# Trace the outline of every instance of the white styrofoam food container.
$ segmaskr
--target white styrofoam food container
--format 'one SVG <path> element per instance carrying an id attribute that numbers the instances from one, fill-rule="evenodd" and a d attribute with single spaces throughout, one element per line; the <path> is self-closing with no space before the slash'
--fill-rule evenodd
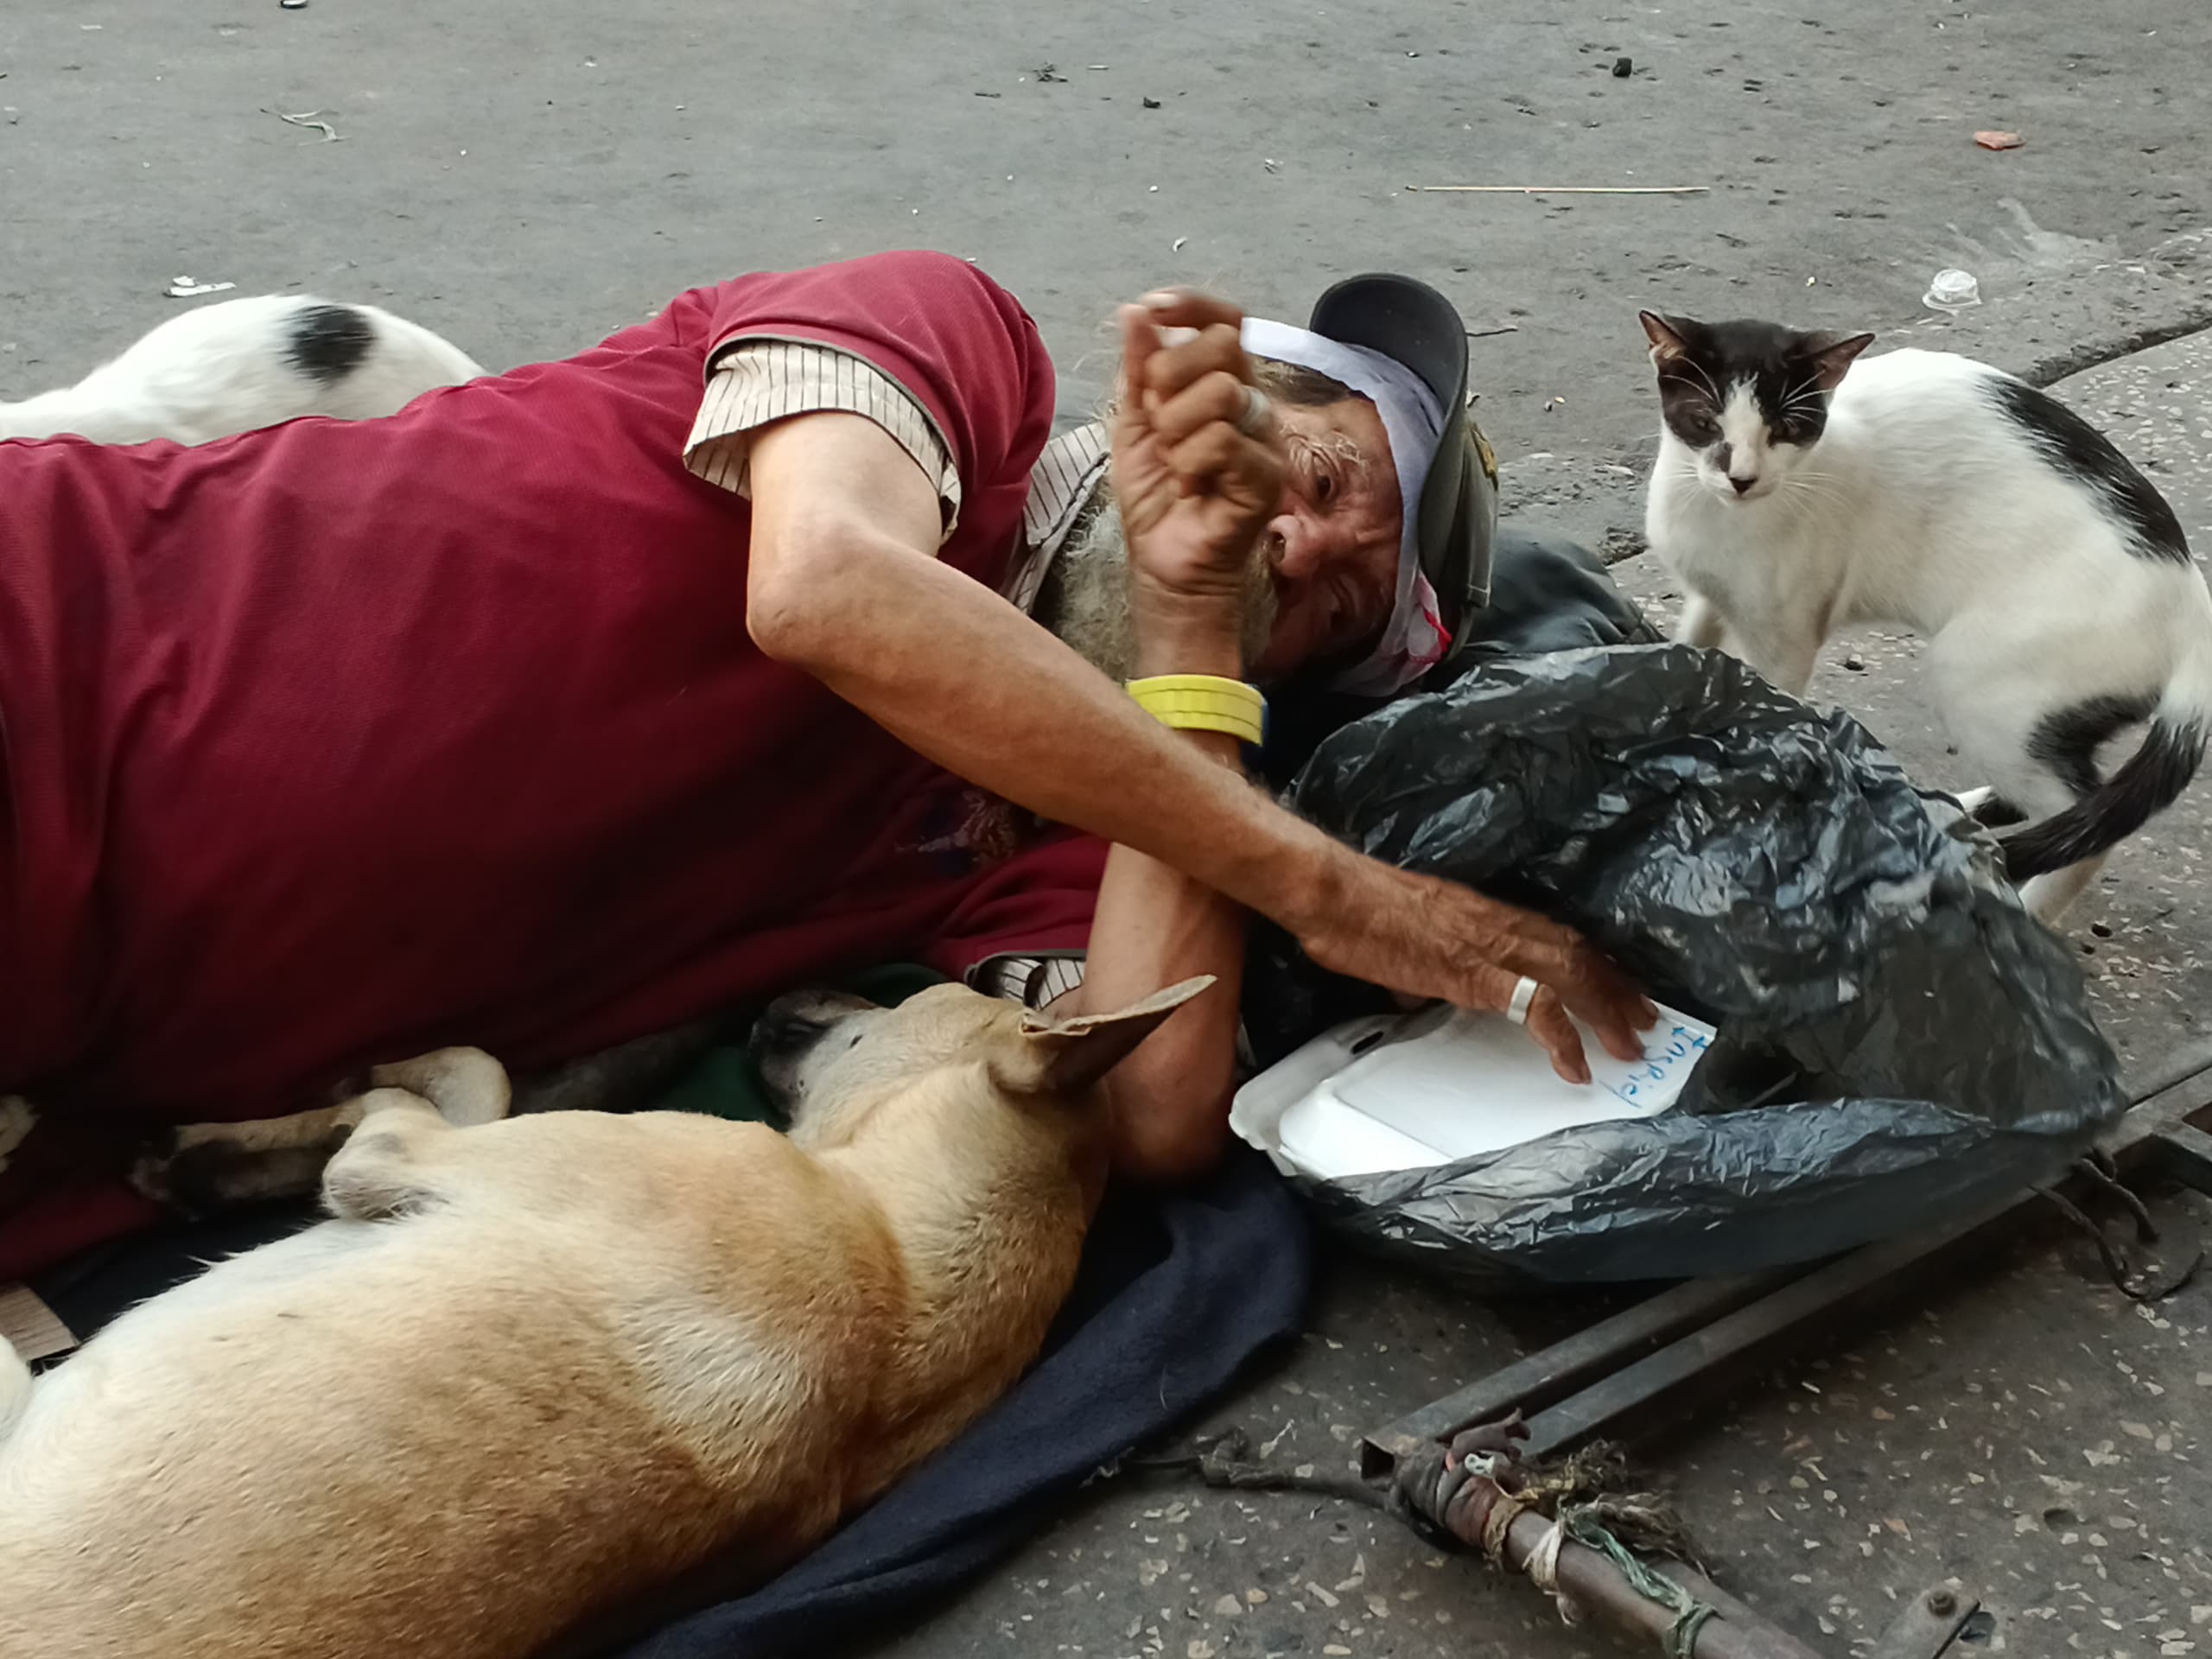
<path id="1" fill-rule="evenodd" d="M 1670 1109 L 1714 1034 L 1713 1027 L 1663 1006 L 1639 1063 L 1616 1061 L 1581 1027 L 1593 1081 L 1586 1086 L 1567 1084 L 1554 1073 L 1543 1048 L 1500 1014 L 1478 1014 L 1441 1006 L 1411 1015 L 1376 1016 L 1337 1026 L 1245 1084 L 1236 1094 L 1230 1124 L 1244 1141 L 1267 1153 L 1281 1170 L 1327 1179 L 1432 1167 L 1522 1144 L 1554 1132 L 1600 1122 L 1652 1116 Z"/>

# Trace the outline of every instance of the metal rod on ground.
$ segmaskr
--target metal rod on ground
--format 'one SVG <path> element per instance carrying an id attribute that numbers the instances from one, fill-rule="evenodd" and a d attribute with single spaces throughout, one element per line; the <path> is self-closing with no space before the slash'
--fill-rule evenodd
<path id="1" fill-rule="evenodd" d="M 1642 1300 L 1562 1341 L 1490 1375 L 1369 1436 L 1362 1444 L 1363 1474 L 1370 1480 L 1389 1475 L 1396 1459 L 1431 1443 L 1441 1443 L 1465 1427 L 1503 1417 L 1514 1408 L 1531 1414 L 1598 1382 L 1623 1367 L 1784 1286 L 1809 1269 L 1794 1268 L 1730 1278 L 1686 1281 Z"/>
<path id="2" fill-rule="evenodd" d="M 1564 1599 L 1618 1629 L 1664 1645 L 1679 1622 L 1676 1611 L 1638 1590 L 1609 1556 L 1569 1539 L 1558 1546 L 1553 1581 Z M 1398 1461 L 1397 1487 L 1429 1520 L 1471 1548 L 1481 1550 L 1493 1510 L 1509 1496 L 1494 1481 L 1463 1470 L 1448 1470 L 1445 1448 L 1431 1446 Z M 1821 1655 L 1755 1614 L 1692 1568 L 1669 1562 L 1663 1575 L 1715 1611 L 1695 1628 L 1686 1659 L 1824 1659 Z M 1523 1573 L 1547 1542 L 1554 1524 L 1531 1510 L 1516 1515 L 1504 1532 L 1497 1556 L 1509 1569 Z"/>
<path id="3" fill-rule="evenodd" d="M 1548 1543 L 1557 1550 L 1552 1581 L 1560 1593 L 1619 1628 L 1678 1644 L 1688 1632 L 1690 1659 L 1820 1659 L 1818 1655 L 1695 1573 L 1671 1563 L 1627 1564 L 1671 1580 L 1715 1612 L 1689 1631 L 1679 1609 L 1636 1585 L 1608 1554 L 1554 1537 L 1554 1523 L 1529 1510 L 1500 1529 L 1491 1519 L 1508 1494 L 1493 1481 L 1451 1465 L 1445 1441 L 1516 1411 L 1533 1412 L 1522 1456 L 1544 1456 L 1601 1433 L 1638 1436 L 1740 1382 L 1748 1370 L 1834 1338 L 1851 1320 L 1926 1283 L 1974 1250 L 2007 1236 L 2039 1212 L 2040 1198 L 2022 1192 L 1916 1236 L 1879 1243 L 1815 1266 L 1676 1286 L 1368 1435 L 1362 1445 L 1363 1473 L 1370 1480 L 1389 1478 L 1402 1500 L 1454 1537 L 1489 1554 L 1518 1573 Z M 2212 1193 L 2212 1136 L 2197 1126 L 2212 1118 L 2212 1046 L 2201 1046 L 2160 1067 L 2136 1094 L 2134 1107 L 2102 1138 L 2101 1151 L 2120 1173 L 2147 1166 Z M 1948 1648 L 1966 1614 L 1949 1589 L 1931 1591 L 1929 1614 L 1949 1622 L 1940 1645 Z"/>

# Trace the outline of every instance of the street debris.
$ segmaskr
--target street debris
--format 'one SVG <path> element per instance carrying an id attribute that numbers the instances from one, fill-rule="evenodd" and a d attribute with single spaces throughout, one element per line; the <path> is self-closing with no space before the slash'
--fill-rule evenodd
<path id="1" fill-rule="evenodd" d="M 2021 148 L 2025 141 L 2019 134 L 2003 130 L 1984 130 L 1976 131 L 1974 136 L 1975 143 L 1986 149 L 1999 151 Z"/>
<path id="2" fill-rule="evenodd" d="M 1954 313 L 1981 303 L 1978 281 L 1972 273 L 1955 268 L 1946 268 L 1935 274 L 1923 297 L 1923 303 L 1930 308 Z"/>
<path id="3" fill-rule="evenodd" d="M 234 289 L 237 285 L 232 282 L 200 283 L 189 276 L 181 275 L 175 277 L 171 284 L 164 290 L 167 296 L 173 297 L 194 297 Z"/>
<path id="4" fill-rule="evenodd" d="M 1141 107 L 1149 110 L 1155 110 L 1162 107 L 1161 100 L 1149 97 L 1144 97 L 1141 99 Z"/>
<path id="5" fill-rule="evenodd" d="M 1606 195 L 1677 195 L 1709 193 L 1711 186 L 1657 187 L 1593 186 L 1533 186 L 1473 184 L 1421 185 L 1408 184 L 1407 191 L 1433 193 L 1548 194 L 1559 194 Z"/>
<path id="6" fill-rule="evenodd" d="M 299 114 L 289 114 L 264 106 L 262 112 L 271 115 L 289 124 L 320 132 L 323 135 L 321 142 L 337 142 L 340 137 L 327 121 L 320 118 L 327 112 L 319 109 Z"/>
<path id="7" fill-rule="evenodd" d="M 1630 57 L 1624 55 L 1616 58 L 1611 68 L 1611 73 L 1614 79 L 1628 79 L 1633 73 L 1633 62 Z"/>
<path id="8" fill-rule="evenodd" d="M 1066 83 L 1067 78 L 1058 72 L 1056 64 L 1048 61 L 1039 67 L 1033 73 L 1039 84 Z"/>
<path id="9" fill-rule="evenodd" d="M 306 9 L 310 0 L 278 0 L 281 9 L 296 10 Z"/>

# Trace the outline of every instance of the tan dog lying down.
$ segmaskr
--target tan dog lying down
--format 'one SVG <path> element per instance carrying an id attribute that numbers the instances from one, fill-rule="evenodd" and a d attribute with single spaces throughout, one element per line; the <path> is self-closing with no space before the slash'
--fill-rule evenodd
<path id="1" fill-rule="evenodd" d="M 792 1132 L 683 1114 L 547 1113 L 455 1128 L 448 1117 L 499 1118 L 507 1085 L 497 1065 L 462 1050 L 390 1074 L 424 1089 L 381 1088 L 324 1178 L 333 1221 L 227 1262 L 130 1313 L 35 1382 L 0 1343 L 0 1655 L 17 1659 L 491 1659 L 536 1653 L 559 1633 L 724 1554 L 735 1563 L 724 1594 L 777 1572 L 967 1424 L 1030 1363 L 1069 1288 L 1104 1172 L 1096 1081 L 1207 981 L 1193 981 L 1122 1013 L 1057 1024 L 950 985 L 885 1011 L 846 997 L 786 998 L 762 1022 L 763 1074 L 793 1108 Z"/>

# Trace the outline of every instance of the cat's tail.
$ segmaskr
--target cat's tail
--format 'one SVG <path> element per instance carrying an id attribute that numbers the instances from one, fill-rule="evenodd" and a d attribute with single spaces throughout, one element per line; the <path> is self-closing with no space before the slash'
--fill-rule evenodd
<path id="1" fill-rule="evenodd" d="M 2073 806 L 2001 839 L 2008 877 L 2015 885 L 2103 854 L 2137 831 L 2179 798 L 2198 772 L 2212 739 L 2212 642 L 2196 648 L 2168 685 L 2152 714 L 2147 732 L 2139 747 L 2096 788 L 2081 798 Z M 2123 716 L 2101 734 L 2086 732 L 2082 766 L 2093 769 L 2095 744 L 2126 723 Z"/>

